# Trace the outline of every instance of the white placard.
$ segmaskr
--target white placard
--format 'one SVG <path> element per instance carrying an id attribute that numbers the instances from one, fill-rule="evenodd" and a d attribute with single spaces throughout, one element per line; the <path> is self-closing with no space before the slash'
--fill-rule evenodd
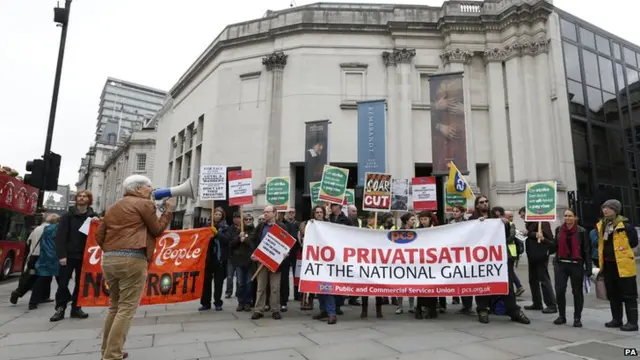
<path id="1" fill-rule="evenodd" d="M 227 167 L 220 165 L 202 165 L 200 171 L 199 194 L 199 199 L 203 201 L 213 201 L 226 200 L 227 178 Z"/>

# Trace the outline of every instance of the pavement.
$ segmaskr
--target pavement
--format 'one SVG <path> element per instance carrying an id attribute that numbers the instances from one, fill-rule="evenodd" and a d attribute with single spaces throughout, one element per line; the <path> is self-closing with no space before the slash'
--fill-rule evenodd
<path id="1" fill-rule="evenodd" d="M 330 326 L 323 322 L 312 320 L 309 312 L 300 311 L 298 302 L 291 301 L 282 321 L 273 320 L 269 317 L 256 321 L 250 320 L 250 312 L 235 313 L 235 299 L 225 300 L 224 311 L 197 312 L 198 302 L 139 307 L 125 347 L 132 359 L 179 360 L 202 359 L 231 360 L 352 360 L 361 359 L 384 360 L 420 360 L 434 357 L 440 360 L 505 360 L 518 359 L 541 360 L 574 360 L 578 358 L 604 360 L 623 359 L 623 348 L 640 348 L 640 334 L 607 329 L 602 325 L 611 319 L 607 303 L 596 299 L 593 292 L 588 294 L 583 317 L 584 328 L 576 329 L 569 325 L 559 326 L 551 324 L 557 314 L 546 315 L 539 312 L 526 312 L 533 322 L 529 325 L 516 324 L 501 316 L 493 316 L 489 325 L 478 324 L 477 318 L 454 314 L 458 306 L 449 305 L 448 313 L 435 320 L 415 320 L 407 314 L 395 315 L 393 306 L 384 306 L 385 319 L 359 320 L 359 308 L 344 307 L 345 315 L 339 317 L 338 324 Z M 8 303 L 9 295 L 17 283 L 0 283 L 0 360 L 34 359 L 59 360 L 79 360 L 98 359 L 105 308 L 83 308 L 91 316 L 85 320 L 68 319 L 55 323 L 48 320 L 53 313 L 53 304 L 45 304 L 35 311 L 27 311 L 28 295 L 16 305 Z M 515 270 L 526 284 L 526 263 Z M 519 304 L 530 303 L 527 290 Z M 570 315 L 573 310 L 570 306 L 567 311 Z"/>

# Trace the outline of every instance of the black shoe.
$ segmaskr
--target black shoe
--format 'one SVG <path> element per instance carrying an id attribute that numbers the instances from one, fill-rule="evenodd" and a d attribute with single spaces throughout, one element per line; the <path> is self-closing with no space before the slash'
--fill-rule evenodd
<path id="1" fill-rule="evenodd" d="M 54 302 L 54 300 L 50 298 L 42 300 L 39 303 L 41 304 Z"/>
<path id="2" fill-rule="evenodd" d="M 55 313 L 50 319 L 51 322 L 56 322 L 64 319 L 65 315 L 65 309 L 60 307 L 58 308 L 57 308 Z"/>
<path id="3" fill-rule="evenodd" d="M 618 320 L 614 319 L 610 321 L 606 323 L 605 322 L 605 327 L 608 328 L 618 328 L 622 326 L 623 324 L 621 320 Z"/>
<path id="4" fill-rule="evenodd" d="M 20 296 L 19 295 L 16 291 L 12 291 L 10 297 L 10 303 L 15 305 L 15 303 L 16 305 Z"/>
<path id="5" fill-rule="evenodd" d="M 280 312 L 286 312 L 288 311 L 288 307 L 286 305 L 282 305 L 280 308 Z"/>
<path id="6" fill-rule="evenodd" d="M 424 319 L 424 316 L 422 310 L 420 306 L 419 305 L 416 309 L 414 316 L 415 319 L 420 320 Z"/>
<path id="7" fill-rule="evenodd" d="M 81 319 L 85 319 L 89 317 L 90 316 L 81 309 L 79 307 L 78 309 L 72 310 L 70 313 L 70 317 L 72 318 Z"/>
<path id="8" fill-rule="evenodd" d="M 329 316 L 328 319 L 327 324 L 329 325 L 333 325 L 337 323 L 337 317 L 335 316 Z"/>
<path id="9" fill-rule="evenodd" d="M 457 305 L 461 303 L 459 302 L 461 302 L 459 297 L 453 297 L 452 302 L 453 305 Z"/>
<path id="10" fill-rule="evenodd" d="M 628 322 L 627 323 L 621 326 L 620 329 L 622 331 L 629 332 L 634 331 L 638 331 L 639 329 L 638 325 L 636 324 L 632 324 Z"/>
<path id="11" fill-rule="evenodd" d="M 528 305 L 524 306 L 525 311 L 526 310 L 535 311 L 539 311 L 543 310 L 543 307 L 541 305 L 537 305 L 533 304 L 532 305 Z"/>
<path id="12" fill-rule="evenodd" d="M 464 315 L 474 315 L 473 309 L 463 308 L 457 313 Z"/>
<path id="13" fill-rule="evenodd" d="M 556 308 L 546 307 L 548 308 L 543 309 L 542 312 L 544 314 L 553 314 L 558 312 L 558 309 Z"/>
<path id="14" fill-rule="evenodd" d="M 252 307 L 249 305 L 245 305 L 243 310 L 246 312 L 248 312 L 252 311 Z"/>
<path id="15" fill-rule="evenodd" d="M 272 313 L 272 317 L 274 320 L 278 320 L 282 319 L 282 317 L 281 313 L 276 311 Z"/>
<path id="16" fill-rule="evenodd" d="M 368 316 L 368 309 L 366 308 L 362 308 L 361 311 L 360 318 L 362 319 L 366 319 Z"/>
<path id="17" fill-rule="evenodd" d="M 251 317 L 252 320 L 255 320 L 260 319 L 264 317 L 264 313 L 254 312 Z"/>
<path id="18" fill-rule="evenodd" d="M 573 323 L 573 327 L 580 328 L 584 327 L 583 326 L 582 321 L 581 323 L 581 319 L 577 318 L 575 318 Z"/>
<path id="19" fill-rule="evenodd" d="M 244 311 L 245 307 L 243 305 L 239 305 L 236 309 L 236 312 L 240 312 Z"/>
<path id="20" fill-rule="evenodd" d="M 489 313 L 486 311 L 479 311 L 478 314 L 478 321 L 483 324 L 487 324 L 490 322 L 489 317 Z"/>
<path id="21" fill-rule="evenodd" d="M 512 321 L 527 325 L 530 324 L 530 319 L 523 313 L 525 312 L 520 311 L 516 316 L 512 317 L 511 318 Z"/>
<path id="22" fill-rule="evenodd" d="M 317 320 L 323 320 L 327 318 L 328 316 L 327 312 L 325 311 L 321 311 L 321 312 L 317 314 L 312 316 L 312 319 Z"/>
<path id="23" fill-rule="evenodd" d="M 339 308 L 336 309 L 336 314 L 339 315 L 344 315 L 344 312 Z"/>
<path id="24" fill-rule="evenodd" d="M 556 325 L 562 325 L 567 323 L 566 317 L 562 316 L 559 316 L 559 317 L 555 319 L 553 323 Z M 575 325 L 575 322 L 574 323 Z"/>
<path id="25" fill-rule="evenodd" d="M 201 307 L 199 307 L 198 311 L 206 311 L 211 310 L 211 305 L 205 306 L 207 305 L 201 305 Z"/>
<path id="26" fill-rule="evenodd" d="M 34 310 L 38 308 L 38 306 L 34 304 L 29 304 L 28 307 L 29 310 Z"/>

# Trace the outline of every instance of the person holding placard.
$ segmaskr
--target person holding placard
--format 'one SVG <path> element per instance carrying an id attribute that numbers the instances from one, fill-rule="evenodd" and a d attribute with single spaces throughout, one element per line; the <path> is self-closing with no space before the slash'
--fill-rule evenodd
<path id="1" fill-rule="evenodd" d="M 228 226 L 225 220 L 225 214 L 223 209 L 219 207 L 214 209 L 213 216 L 213 221 L 212 225 L 216 230 L 216 235 L 210 240 L 208 248 L 201 301 L 201 306 L 198 311 L 206 311 L 211 309 L 212 291 L 212 281 L 213 283 L 213 300 L 216 311 L 222 311 L 223 302 L 222 298 L 223 290 L 223 284 L 226 278 L 227 266 L 227 262 L 229 254 L 229 243 L 224 234 Z"/>
<path id="2" fill-rule="evenodd" d="M 315 320 L 325 320 L 326 318 L 328 324 L 332 325 L 337 323 L 337 315 L 336 296 L 329 294 L 317 294 L 319 304 L 320 312 L 312 317 Z M 314 218 L 313 221 L 326 221 L 327 216 L 325 208 L 321 206 L 315 206 L 312 211 L 312 214 Z"/>
<path id="3" fill-rule="evenodd" d="M 224 235 L 229 242 L 230 253 L 229 264 L 235 269 L 237 280 L 237 289 L 236 289 L 238 304 L 236 311 L 251 311 L 252 289 L 251 283 L 252 269 L 252 263 L 251 256 L 256 247 L 248 237 L 240 237 L 241 228 L 235 219 L 240 217 L 239 211 L 233 214 L 234 221 L 233 225 L 227 228 Z M 244 232 L 249 233 L 253 231 L 253 224 L 244 224 Z"/>

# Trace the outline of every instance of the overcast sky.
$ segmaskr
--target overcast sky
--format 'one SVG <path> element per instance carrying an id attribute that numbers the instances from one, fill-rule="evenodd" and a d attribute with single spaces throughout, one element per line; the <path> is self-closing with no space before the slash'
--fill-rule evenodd
<path id="1" fill-rule="evenodd" d="M 278 10 L 290 7 L 290 0 L 73 0 L 52 150 L 62 155 L 62 166 L 59 183 L 73 185 L 77 181 L 79 164 L 94 137 L 100 93 L 106 78 L 110 76 L 162 89 L 169 90 L 184 72 L 226 25 L 258 18 L 268 10 Z M 2 0 L 0 14 L 0 132 L 0 165 L 13 167 L 23 174 L 26 161 L 39 157 L 43 153 L 61 29 L 53 23 L 54 0 Z M 603 2 L 592 0 L 554 0 L 556 6 L 636 44 L 640 44 L 640 33 L 636 26 L 640 0 L 610 0 Z M 398 3 L 441 6 L 443 0 L 399 0 Z M 393 1 L 350 0 L 354 3 L 393 3 Z M 318 1 L 297 0 L 299 6 Z"/>

